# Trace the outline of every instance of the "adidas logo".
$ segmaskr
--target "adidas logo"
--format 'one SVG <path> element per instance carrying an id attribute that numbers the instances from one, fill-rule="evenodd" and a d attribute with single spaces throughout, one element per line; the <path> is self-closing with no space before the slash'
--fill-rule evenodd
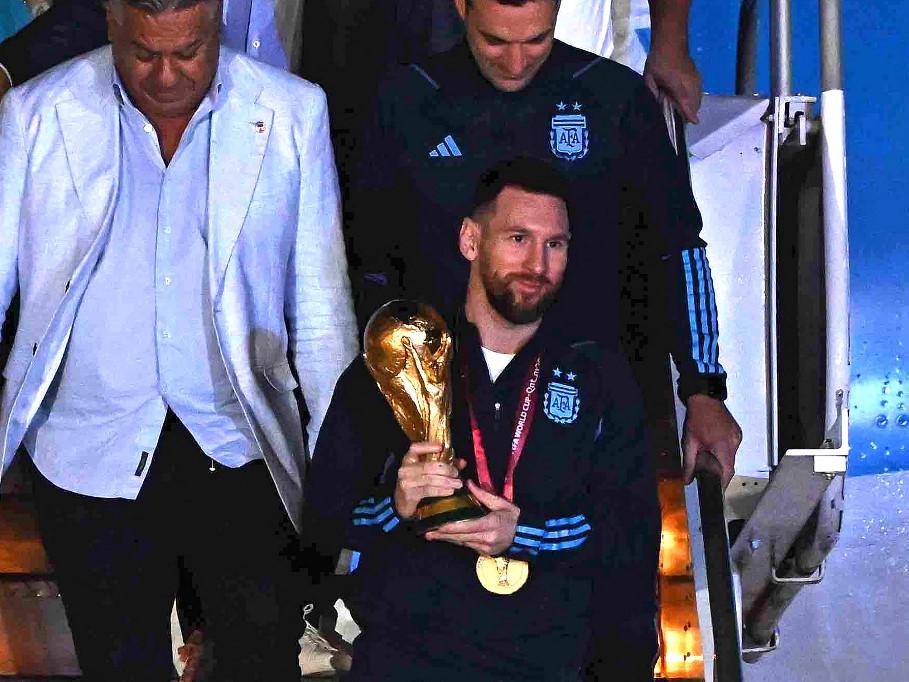
<path id="1" fill-rule="evenodd" d="M 434 149 L 429 152 L 429 157 L 437 158 L 438 157 L 459 157 L 464 156 L 451 135 L 447 135 L 442 142 L 437 145 Z"/>

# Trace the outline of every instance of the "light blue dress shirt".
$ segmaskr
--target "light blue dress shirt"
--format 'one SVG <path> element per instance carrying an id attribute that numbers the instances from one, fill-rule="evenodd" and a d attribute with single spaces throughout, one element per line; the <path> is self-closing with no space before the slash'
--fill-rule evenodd
<path id="1" fill-rule="evenodd" d="M 130 102 L 127 94 L 115 74 L 113 86 L 120 103 L 121 160 L 119 190 L 110 239 L 80 303 L 64 360 L 24 441 L 39 471 L 58 487 L 89 496 L 135 499 L 148 472 L 168 405 L 189 430 L 205 453 L 227 467 L 237 467 L 261 456 L 230 383 L 214 332 L 208 281 L 206 230 L 211 112 L 223 101 L 219 77 L 191 120 L 169 165 L 165 167 L 153 125 Z"/>
<path id="2" fill-rule="evenodd" d="M 275 0 L 225 0 L 223 5 L 222 26 L 222 42 L 229 47 L 273 66 L 287 70 L 289 66 L 288 59 L 277 25 L 275 10 Z"/>

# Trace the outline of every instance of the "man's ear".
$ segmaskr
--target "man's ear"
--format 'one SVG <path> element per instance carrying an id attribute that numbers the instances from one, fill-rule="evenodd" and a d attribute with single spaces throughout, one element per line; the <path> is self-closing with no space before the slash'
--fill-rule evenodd
<path id="1" fill-rule="evenodd" d="M 122 7 L 114 7 L 115 0 L 105 0 L 104 4 L 106 16 L 106 20 L 108 39 L 109 43 L 113 41 L 115 32 L 122 20 Z"/>
<path id="2" fill-rule="evenodd" d="M 453 0 L 455 8 L 462 20 L 466 19 L 466 13 L 467 9 L 466 4 L 466 0 Z"/>
<path id="3" fill-rule="evenodd" d="M 472 262 L 477 259 L 478 254 L 481 226 L 470 217 L 465 217 L 462 222 L 459 235 L 459 248 L 461 253 L 468 261 Z"/>

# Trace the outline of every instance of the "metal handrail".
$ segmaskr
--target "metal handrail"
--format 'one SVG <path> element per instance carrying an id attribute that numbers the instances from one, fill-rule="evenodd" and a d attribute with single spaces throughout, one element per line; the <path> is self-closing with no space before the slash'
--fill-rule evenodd
<path id="1" fill-rule="evenodd" d="M 770 27 L 771 95 L 782 97 L 790 95 L 792 90 L 791 75 L 791 13 L 790 0 L 770 0 Z M 740 95 L 754 94 L 756 87 L 757 38 L 759 24 L 756 0 L 741 0 L 739 18 L 736 61 L 736 75 L 735 94 Z"/>
<path id="2" fill-rule="evenodd" d="M 843 78 L 841 51 L 842 0 L 819 0 L 821 108 L 824 120 L 821 129 L 823 180 L 825 259 L 827 268 L 826 303 L 827 360 L 826 365 L 825 428 L 831 432 L 840 415 L 837 410 L 837 400 L 849 394 L 848 339 L 848 306 L 849 286 L 848 263 L 848 235 L 846 207 L 845 136 Z M 776 98 L 790 97 L 792 90 L 791 57 L 791 0 L 770 0 L 770 37 L 771 95 Z M 736 95 L 754 94 L 756 74 L 756 50 L 758 21 L 756 0 L 741 0 L 736 63 Z"/>
<path id="3" fill-rule="evenodd" d="M 790 0 L 771 0 L 770 34 L 771 48 L 770 58 L 771 62 L 771 95 L 775 97 L 785 97 L 792 94 L 791 60 L 791 11 Z"/>
<path id="4" fill-rule="evenodd" d="M 820 100 L 823 122 L 821 133 L 821 155 L 826 292 L 825 296 L 827 349 L 826 368 L 825 428 L 835 447 L 848 447 L 849 339 L 849 291 L 848 230 L 846 190 L 845 113 L 841 53 L 841 0 L 819 0 L 820 45 L 821 57 L 821 96 Z M 842 437 L 837 441 L 837 433 L 842 433 Z M 841 419 L 843 428 L 837 428 Z"/>
<path id="5" fill-rule="evenodd" d="M 755 93 L 756 87 L 757 41 L 758 25 L 757 0 L 742 0 L 740 10 L 737 45 L 735 95 L 750 95 Z"/>
<path id="6" fill-rule="evenodd" d="M 841 55 L 841 0 L 820 0 L 819 5 L 821 76 L 821 85 L 822 91 L 831 90 L 842 90 L 843 86 Z"/>
<path id="7" fill-rule="evenodd" d="M 740 627 L 737 612 L 727 529 L 724 512 L 723 488 L 719 477 L 710 471 L 701 471 L 696 475 L 703 540 L 714 647 L 714 682 L 743 682 Z"/>
<path id="8" fill-rule="evenodd" d="M 819 0 L 821 83 L 822 90 L 841 90 L 843 86 L 841 55 L 841 0 Z M 771 20 L 771 91 L 774 96 L 786 96 L 791 94 L 791 17 L 789 0 L 770 0 Z M 756 87 L 757 39 L 759 24 L 757 0 L 741 0 L 739 16 L 736 61 L 735 95 L 754 94 Z"/>

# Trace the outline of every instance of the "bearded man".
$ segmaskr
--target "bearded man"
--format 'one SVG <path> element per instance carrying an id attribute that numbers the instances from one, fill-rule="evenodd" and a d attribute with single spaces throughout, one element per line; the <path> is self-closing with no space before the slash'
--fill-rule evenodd
<path id="1" fill-rule="evenodd" d="M 656 611 L 654 591 L 660 524 L 655 478 L 650 458 L 644 456 L 642 407 L 631 373 L 621 356 L 590 342 L 566 343 L 546 325 L 568 265 L 570 236 L 567 181 L 543 160 L 520 159 L 499 164 L 483 177 L 459 234 L 459 248 L 471 272 L 453 335 L 451 440 L 458 459 L 452 464 L 435 461 L 441 443 L 409 442 L 361 357 L 340 378 L 320 435 L 306 487 L 308 535 L 325 556 L 344 556 L 339 565 L 351 572 L 344 598 L 363 631 L 355 641 L 351 680 L 421 681 L 578 680 L 592 632 L 593 582 L 599 581 L 623 616 L 652 622 Z M 413 523 L 420 500 L 458 494 L 466 488 L 486 511 L 483 517 L 446 524 L 429 532 L 416 532 Z M 654 641 L 644 641 L 638 649 L 652 656 Z"/>

